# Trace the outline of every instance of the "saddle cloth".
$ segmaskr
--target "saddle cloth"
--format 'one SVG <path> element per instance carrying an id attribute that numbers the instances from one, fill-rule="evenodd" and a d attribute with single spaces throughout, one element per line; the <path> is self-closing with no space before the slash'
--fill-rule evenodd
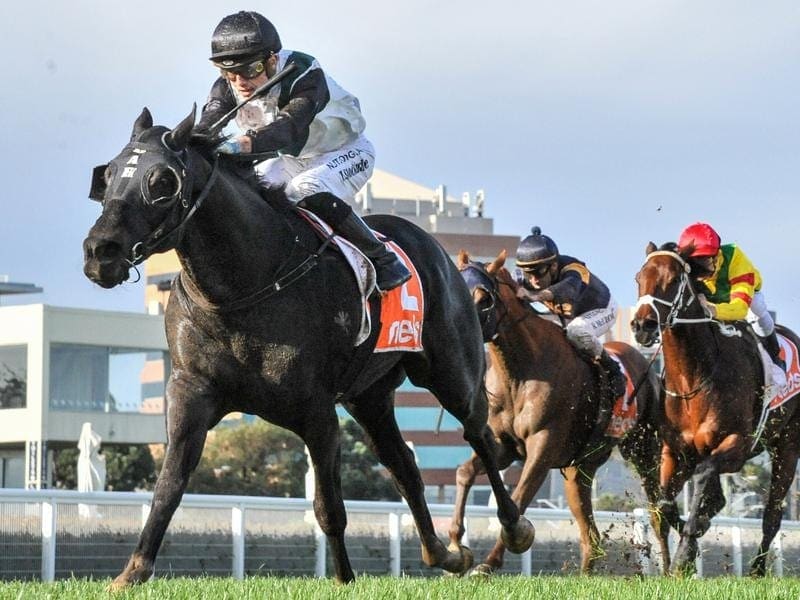
<path id="1" fill-rule="evenodd" d="M 379 239 L 384 240 L 388 247 L 411 272 L 411 279 L 403 285 L 382 294 L 380 321 L 381 328 L 374 352 L 403 351 L 422 352 L 422 331 L 424 311 L 424 297 L 421 280 L 415 267 L 404 251 L 394 241 L 388 240 L 379 232 L 375 232 Z M 333 234 L 332 228 L 313 213 L 298 207 L 300 213 L 320 235 L 326 238 L 333 235 L 332 243 L 344 256 L 356 279 L 361 299 L 361 322 L 354 346 L 362 344 L 370 335 L 372 327 L 369 306 L 369 297 L 376 288 L 376 276 L 373 264 L 356 246 L 344 238 Z"/>
<path id="2" fill-rule="evenodd" d="M 637 399 L 633 396 L 634 388 L 634 383 L 621 360 L 615 355 L 609 352 L 609 354 L 618 364 L 625 378 L 626 385 L 624 394 L 618 397 L 613 405 L 612 416 L 606 431 L 606 435 L 615 438 L 622 438 L 635 426 L 637 421 L 638 407 Z"/>
<path id="3" fill-rule="evenodd" d="M 761 344 L 760 349 L 765 375 L 765 400 L 769 399 L 769 410 L 775 410 L 800 391 L 800 360 L 798 356 L 798 349 L 792 341 L 778 333 L 778 339 L 780 347 L 780 356 L 786 362 L 787 370 L 785 374 L 771 359 Z"/>

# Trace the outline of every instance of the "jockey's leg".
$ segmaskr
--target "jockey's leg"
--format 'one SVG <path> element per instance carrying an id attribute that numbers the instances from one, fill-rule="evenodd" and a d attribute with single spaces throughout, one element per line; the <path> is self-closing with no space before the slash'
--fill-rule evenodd
<path id="1" fill-rule="evenodd" d="M 767 308 L 763 293 L 759 292 L 755 292 L 747 316 L 747 320 L 751 325 L 754 331 L 762 340 L 765 348 L 773 362 L 786 373 L 786 363 L 780 356 L 780 347 L 775 330 L 775 323 Z"/>
<path id="2" fill-rule="evenodd" d="M 373 264 L 376 270 L 377 286 L 382 292 L 398 287 L 410 279 L 411 274 L 395 253 L 388 250 L 385 244 L 377 239 L 372 231 L 360 217 L 354 213 L 348 204 L 327 192 L 322 192 L 305 198 L 298 205 L 313 212 L 329 224 L 337 234 L 343 237 L 357 247 Z"/>
<path id="3" fill-rule="evenodd" d="M 383 291 L 397 287 L 410 278 L 410 273 L 403 263 L 378 240 L 370 229 L 352 209 L 349 205 L 371 176 L 374 168 L 374 149 L 371 143 L 363 136 L 337 150 L 316 156 L 300 158 L 282 156 L 259 165 L 262 183 L 268 185 L 277 181 L 286 183 L 285 192 L 290 201 L 313 212 L 329 224 L 335 232 L 356 246 L 375 265 L 378 288 Z"/>

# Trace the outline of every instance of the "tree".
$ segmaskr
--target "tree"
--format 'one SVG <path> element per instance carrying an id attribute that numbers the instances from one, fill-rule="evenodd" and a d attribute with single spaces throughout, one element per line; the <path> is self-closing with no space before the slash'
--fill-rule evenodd
<path id="1" fill-rule="evenodd" d="M 2 368 L 7 374 L 0 375 L 0 409 L 13 408 L 24 408 L 26 405 L 26 382 L 25 375 L 16 372 L 7 365 L 3 363 Z"/>
<path id="2" fill-rule="evenodd" d="M 340 421 L 341 428 L 342 460 L 341 466 L 343 495 L 344 499 L 371 500 L 383 500 L 388 501 L 399 500 L 400 496 L 393 482 L 381 472 L 376 458 L 365 442 L 365 435 L 361 428 L 355 421 L 349 419 Z"/>
<path id="3" fill-rule="evenodd" d="M 302 440 L 292 433 L 277 426 L 259 420 L 252 423 L 241 423 L 219 427 L 209 435 L 200 463 L 190 479 L 187 491 L 191 493 L 206 493 L 290 497 L 303 497 L 305 493 L 305 475 L 307 471 L 307 460 Z M 376 459 L 365 443 L 363 431 L 353 420 L 340 421 L 342 457 L 341 465 L 343 496 L 347 499 L 378 500 L 400 499 L 391 481 L 380 471 Z"/>
<path id="4" fill-rule="evenodd" d="M 156 477 L 155 462 L 147 446 L 137 445 L 103 445 L 100 452 L 105 456 L 107 473 L 106 482 L 106 489 L 116 491 L 129 491 L 152 490 Z M 54 466 L 54 484 L 56 488 L 71 489 L 77 489 L 77 462 L 80 451 L 76 448 L 69 448 L 56 452 Z"/>

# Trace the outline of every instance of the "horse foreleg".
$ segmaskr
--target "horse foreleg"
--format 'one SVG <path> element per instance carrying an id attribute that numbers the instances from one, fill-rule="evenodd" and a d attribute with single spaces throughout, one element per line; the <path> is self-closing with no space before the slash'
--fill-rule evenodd
<path id="1" fill-rule="evenodd" d="M 155 559 L 168 525 L 181 500 L 191 474 L 200 460 L 208 429 L 214 425 L 218 419 L 209 397 L 197 393 L 197 385 L 170 381 L 167 390 L 167 436 L 168 442 L 163 465 L 155 486 L 150 512 L 135 549 L 123 571 L 110 583 L 109 590 L 116 590 L 134 584 L 146 582 L 153 574 Z"/>
<path id="2" fill-rule="evenodd" d="M 331 550 L 336 582 L 347 583 L 354 581 L 355 577 L 345 548 L 344 535 L 347 523 L 347 518 L 341 488 L 340 466 L 341 462 L 340 433 L 337 415 L 331 406 L 331 411 L 321 414 L 315 412 L 309 415 L 300 434 L 307 447 L 314 468 L 315 480 L 315 492 L 313 504 L 315 515 L 320 528 L 325 535 Z"/>
<path id="3" fill-rule="evenodd" d="M 565 468 L 564 473 L 565 478 L 564 485 L 565 494 L 570 509 L 576 520 L 579 528 L 581 553 L 580 571 L 586 575 L 591 572 L 595 560 L 605 555 L 601 545 L 600 535 L 594 519 L 591 498 L 592 483 L 599 464 L 592 464 Z"/>
<path id="4" fill-rule="evenodd" d="M 681 517 L 675 500 L 691 476 L 694 466 L 683 451 L 677 452 L 665 443 L 662 448 L 660 473 L 661 497 L 658 503 L 656 518 L 660 521 L 665 521 L 680 534 L 685 524 Z"/>
<path id="5" fill-rule="evenodd" d="M 533 542 L 535 534 L 534 527 L 527 518 L 523 516 L 520 509 L 523 505 L 516 503 L 511 497 L 500 475 L 497 460 L 497 448 L 491 431 L 486 422 L 485 413 L 481 423 L 479 413 L 473 411 L 467 419 L 462 420 L 464 428 L 464 438 L 469 443 L 484 465 L 497 503 L 497 515 L 502 527 L 502 539 L 506 547 L 511 551 L 519 554 L 530 548 Z"/>
<path id="6" fill-rule="evenodd" d="M 781 436 L 778 446 L 772 452 L 772 468 L 771 481 L 768 496 L 762 520 L 762 538 L 756 555 L 751 564 L 750 571 L 751 576 L 763 577 L 766 573 L 766 561 L 770 546 L 781 526 L 783 501 L 794 477 L 798 458 L 798 443 L 795 435 L 789 435 L 785 433 Z"/>
<path id="7" fill-rule="evenodd" d="M 438 567 L 452 573 L 463 574 L 473 565 L 473 555 L 468 548 L 458 545 L 450 551 L 436 535 L 432 520 L 424 495 L 424 485 L 413 454 L 401 436 L 394 414 L 392 403 L 393 392 L 376 394 L 363 394 L 354 402 L 345 403 L 347 409 L 364 430 L 369 447 L 390 473 L 397 488 L 408 504 L 416 524 L 422 547 L 422 560 L 430 567 Z"/>
<path id="8" fill-rule="evenodd" d="M 553 445 L 548 443 L 549 431 L 542 431 L 528 437 L 526 441 L 525 458 L 518 483 L 511 496 L 512 500 L 522 513 L 525 510 L 545 480 L 553 460 L 545 454 L 548 447 Z M 476 574 L 489 574 L 501 568 L 503 564 L 505 551 L 508 546 L 505 536 L 501 535 L 487 556 L 484 562 L 475 569 Z"/>
<path id="9" fill-rule="evenodd" d="M 719 478 L 719 470 L 712 458 L 707 458 L 698 464 L 695 474 L 695 491 L 692 498 L 689 514 L 682 531 L 680 541 L 674 559 L 673 571 L 678 574 L 688 574 L 693 572 L 698 549 L 698 539 L 704 535 L 710 526 L 711 518 L 721 509 L 725 502 Z"/>

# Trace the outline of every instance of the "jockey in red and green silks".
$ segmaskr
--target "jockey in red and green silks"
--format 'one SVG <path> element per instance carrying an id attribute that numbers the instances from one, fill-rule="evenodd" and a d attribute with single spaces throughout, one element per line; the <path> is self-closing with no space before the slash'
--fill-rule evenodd
<path id="1" fill-rule="evenodd" d="M 764 345 L 774 363 L 785 372 L 786 366 L 779 354 L 780 349 L 775 330 L 775 323 L 767 308 L 764 296 L 761 291 L 762 281 L 760 273 L 740 248 L 735 244 L 721 244 L 720 236 L 710 225 L 698 222 L 687 227 L 681 234 L 678 242 L 679 250 L 685 251 L 691 247 L 690 261 L 693 273 L 701 279 L 708 293 L 700 299 L 710 316 L 721 321 L 747 320 L 757 335 L 763 339 Z"/>

